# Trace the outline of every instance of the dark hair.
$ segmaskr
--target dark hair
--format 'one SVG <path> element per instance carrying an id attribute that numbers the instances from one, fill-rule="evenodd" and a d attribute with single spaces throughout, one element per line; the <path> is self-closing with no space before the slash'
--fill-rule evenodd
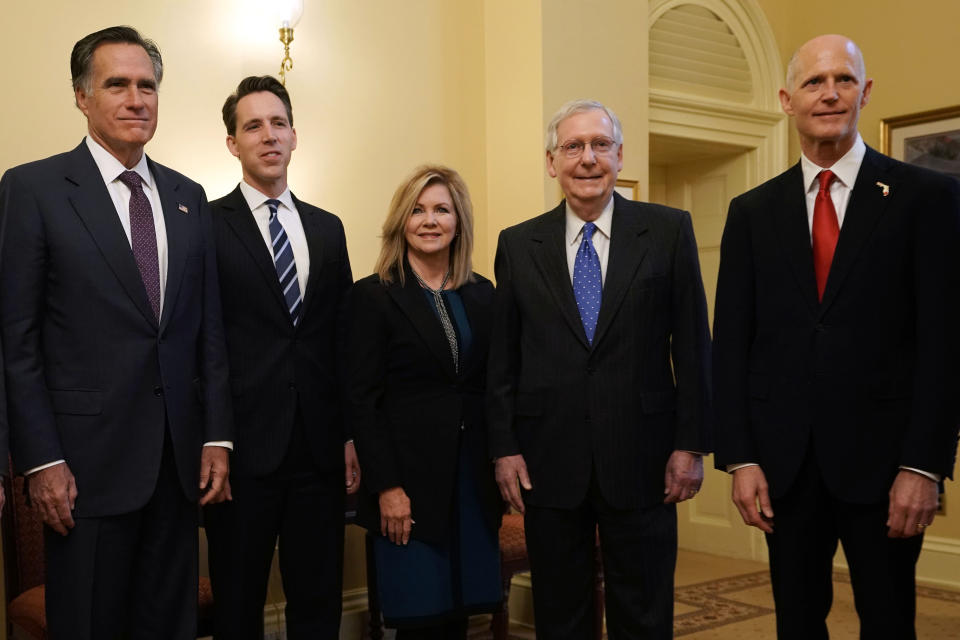
<path id="1" fill-rule="evenodd" d="M 250 76 L 243 79 L 239 84 L 236 91 L 227 98 L 222 109 L 222 116 L 228 135 L 235 135 L 237 122 L 236 117 L 237 105 L 240 99 L 249 94 L 260 92 L 270 92 L 279 98 L 285 107 L 290 126 L 293 127 L 293 120 L 291 100 L 287 91 L 282 83 L 272 76 L 267 75 L 263 76 Z"/>
<path id="2" fill-rule="evenodd" d="M 162 80 L 163 74 L 163 64 L 160 50 L 154 41 L 143 38 L 137 30 L 128 26 L 114 26 L 90 34 L 81 39 L 74 45 L 70 59 L 71 77 L 74 90 L 81 89 L 88 94 L 92 88 L 89 84 L 91 80 L 91 63 L 95 50 L 101 45 L 111 43 L 127 43 L 141 46 L 147 53 L 153 65 L 155 78 L 158 86 Z"/>

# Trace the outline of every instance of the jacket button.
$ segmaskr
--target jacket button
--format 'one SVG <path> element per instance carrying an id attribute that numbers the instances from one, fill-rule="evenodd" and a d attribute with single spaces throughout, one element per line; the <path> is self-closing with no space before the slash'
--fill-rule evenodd
<path id="1" fill-rule="evenodd" d="M 826 328 L 825 327 L 822 323 L 817 323 L 815 327 L 815 331 L 819 333 L 823 333 L 824 332 Z"/>
<path id="2" fill-rule="evenodd" d="M 161 397 L 163 393 L 163 391 L 162 387 L 158 385 L 154 387 L 153 392 L 156 397 Z"/>
<path id="3" fill-rule="evenodd" d="M 588 366 L 586 370 L 588 374 L 592 375 L 593 374 L 596 372 L 596 368 L 592 366 Z"/>
<path id="4" fill-rule="evenodd" d="M 296 390 L 296 386 L 295 382 L 290 382 L 288 386 L 289 389 L 292 390 Z"/>

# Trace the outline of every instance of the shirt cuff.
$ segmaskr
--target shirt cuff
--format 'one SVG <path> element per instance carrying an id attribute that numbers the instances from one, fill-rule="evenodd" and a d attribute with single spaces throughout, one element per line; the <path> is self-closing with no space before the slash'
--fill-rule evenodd
<path id="1" fill-rule="evenodd" d="M 351 439 L 346 440 L 344 444 L 345 446 L 350 444 L 354 444 L 354 440 L 353 438 L 349 438 Z"/>
<path id="2" fill-rule="evenodd" d="M 65 462 L 65 459 L 60 459 L 33 468 L 25 471 L 24 476 L 29 476 L 47 468 L 49 468 Z"/>
<path id="3" fill-rule="evenodd" d="M 744 463 L 738 463 L 730 464 L 726 466 L 726 470 L 728 473 L 732 473 L 737 470 L 745 467 L 754 466 L 759 466 L 759 463 L 751 462 L 746 462 Z"/>
<path id="4" fill-rule="evenodd" d="M 937 483 L 941 482 L 942 478 L 939 474 L 934 473 L 925 471 L 918 469 L 901 465 L 899 468 L 902 470 L 907 470 L 919 474 L 928 478 L 932 480 Z"/>
<path id="5" fill-rule="evenodd" d="M 216 446 L 225 448 L 231 451 L 235 450 L 234 449 L 234 445 L 232 441 L 211 441 L 206 443 L 202 446 L 207 447 Z"/>

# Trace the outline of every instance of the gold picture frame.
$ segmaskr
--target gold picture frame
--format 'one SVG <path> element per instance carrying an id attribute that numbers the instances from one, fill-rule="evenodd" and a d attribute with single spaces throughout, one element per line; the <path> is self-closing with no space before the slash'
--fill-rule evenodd
<path id="1" fill-rule="evenodd" d="M 880 125 L 880 152 L 899 160 L 940 171 L 960 179 L 960 105 L 881 119 Z"/>
<path id="2" fill-rule="evenodd" d="M 615 185 L 615 191 L 625 198 L 636 201 L 639 200 L 639 183 L 637 180 L 623 179 L 617 178 Z"/>

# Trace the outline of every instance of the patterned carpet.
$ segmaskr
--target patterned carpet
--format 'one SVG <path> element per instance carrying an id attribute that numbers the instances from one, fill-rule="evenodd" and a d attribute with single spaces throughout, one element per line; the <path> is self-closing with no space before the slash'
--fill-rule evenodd
<path id="1" fill-rule="evenodd" d="M 772 597 L 765 595 L 766 605 L 756 603 L 757 591 L 769 594 L 769 575 L 767 571 L 758 571 L 675 588 L 675 601 L 678 610 L 674 620 L 674 636 L 681 637 L 712 630 L 773 614 Z M 917 597 L 956 607 L 960 612 L 960 592 L 925 586 L 917 586 Z M 473 619 L 469 634 L 470 640 L 486 640 L 492 637 L 487 626 L 489 622 L 485 619 Z M 536 637 L 534 631 L 513 625 L 511 629 L 510 640 L 531 640 Z M 845 572 L 835 572 L 833 578 L 837 585 L 849 585 L 849 575 Z M 924 636 L 932 638 L 950 637 L 937 634 Z M 922 615 L 918 615 L 918 628 L 922 620 Z"/>

